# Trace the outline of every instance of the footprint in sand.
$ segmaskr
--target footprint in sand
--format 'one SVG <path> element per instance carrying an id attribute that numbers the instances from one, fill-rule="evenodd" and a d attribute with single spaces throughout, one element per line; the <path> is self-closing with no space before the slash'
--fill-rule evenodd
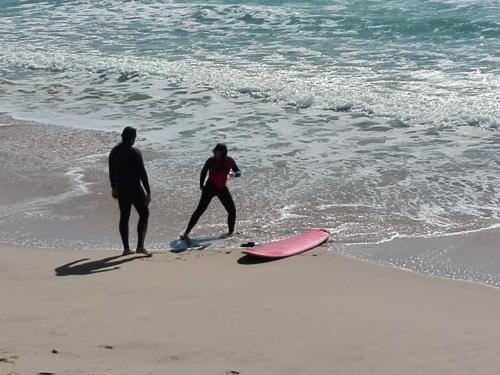
<path id="1" fill-rule="evenodd" d="M 97 347 L 101 348 L 108 349 L 114 349 L 114 346 L 110 345 L 100 345 Z"/>
<path id="2" fill-rule="evenodd" d="M 15 363 L 18 358 L 18 356 L 8 352 L 3 352 L 1 353 L 0 354 L 0 363 L 2 363 L 15 364 Z"/>

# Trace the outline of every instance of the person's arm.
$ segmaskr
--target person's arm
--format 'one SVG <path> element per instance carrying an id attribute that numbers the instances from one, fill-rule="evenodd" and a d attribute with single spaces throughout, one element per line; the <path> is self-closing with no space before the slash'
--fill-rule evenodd
<path id="1" fill-rule="evenodd" d="M 110 183 L 112 190 L 112 194 L 113 198 L 117 199 L 117 188 L 116 167 L 116 163 L 115 159 L 114 150 L 112 150 L 109 155 L 108 162 L 109 173 Z"/>
<path id="2" fill-rule="evenodd" d="M 233 160 L 232 166 L 231 168 L 233 172 L 232 175 L 234 177 L 239 177 L 241 176 L 241 172 L 235 161 Z"/>
<path id="3" fill-rule="evenodd" d="M 139 158 L 140 177 L 142 184 L 144 187 L 146 191 L 148 198 L 149 196 L 148 200 L 150 200 L 151 193 L 148 176 L 144 165 L 143 158 L 141 152 L 137 150 Z"/>
<path id="4" fill-rule="evenodd" d="M 211 161 L 213 159 L 209 158 L 205 163 L 201 171 L 200 176 L 200 189 L 203 190 L 207 174 L 210 167 Z"/>

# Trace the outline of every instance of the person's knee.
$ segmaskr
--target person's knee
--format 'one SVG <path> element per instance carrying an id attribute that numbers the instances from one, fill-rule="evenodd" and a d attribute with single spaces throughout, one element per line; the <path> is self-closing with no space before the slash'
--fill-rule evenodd
<path id="1" fill-rule="evenodd" d="M 150 209 L 146 208 L 142 210 L 140 214 L 140 221 L 145 224 L 147 224 L 149 217 L 149 210 Z"/>

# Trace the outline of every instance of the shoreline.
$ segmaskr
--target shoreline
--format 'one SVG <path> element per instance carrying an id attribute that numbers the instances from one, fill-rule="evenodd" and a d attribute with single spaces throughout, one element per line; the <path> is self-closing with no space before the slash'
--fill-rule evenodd
<path id="1" fill-rule="evenodd" d="M 120 249 L 120 240 L 117 229 L 118 207 L 110 195 L 106 164 L 106 152 L 117 143 L 118 133 L 28 122 L 15 122 L 2 128 L 2 145 L 8 157 L 0 173 L 1 206 L 0 223 L 2 227 L 0 242 L 15 243 L 26 246 L 63 247 L 86 249 Z M 328 249 L 372 263 L 381 263 L 437 276 L 464 279 L 500 286 L 500 257 L 490 250 L 500 239 L 500 234 L 490 244 L 480 241 L 485 245 L 478 249 L 474 246 L 473 256 L 460 248 L 453 262 L 448 262 L 441 252 L 441 244 L 452 249 L 464 238 L 486 235 L 488 229 L 477 229 L 480 224 L 490 228 L 495 217 L 484 222 L 461 226 L 466 229 L 457 233 L 428 238 L 422 237 L 396 238 L 391 241 L 376 241 L 390 236 L 393 221 L 380 228 L 377 219 L 385 216 L 380 212 L 373 217 L 357 207 L 343 207 L 333 204 L 328 205 L 330 212 L 317 211 L 315 203 L 290 194 L 280 194 L 271 199 L 266 195 L 264 186 L 274 168 L 265 170 L 253 169 L 248 172 L 259 176 L 260 184 L 255 184 L 246 175 L 231 186 L 238 208 L 239 234 L 233 239 L 222 241 L 209 241 L 210 248 L 233 247 L 248 241 L 269 242 L 314 227 L 331 228 L 333 235 Z M 143 149 L 151 183 L 154 187 L 148 243 L 150 250 L 161 250 L 170 247 L 184 227 L 199 198 L 198 176 L 191 163 L 165 147 L 151 147 L 148 141 Z M 201 219 L 194 235 L 209 239 L 225 229 L 225 211 L 218 202 L 214 202 Z M 410 224 L 404 220 L 396 224 L 405 232 L 413 233 Z M 486 264 L 494 260 L 495 268 L 488 264 L 485 273 L 476 257 Z M 137 218 L 134 212 L 131 218 L 130 228 L 135 226 Z M 429 246 L 429 242 L 434 246 L 433 253 L 428 255 Z M 286 173 L 275 178 L 287 180 Z M 360 239 L 375 240 L 359 244 Z M 290 203 L 297 199 L 299 203 L 297 207 Z"/>
<path id="2" fill-rule="evenodd" d="M 402 237 L 393 239 L 389 241 L 380 243 L 348 244 L 339 247 L 339 254 L 369 263 L 396 268 L 422 275 L 438 278 L 469 282 L 499 288 L 500 284 L 499 272 L 500 266 L 500 261 L 497 257 L 500 241 L 500 228 L 497 224 L 491 227 L 482 229 L 430 237 Z"/>
<path id="3" fill-rule="evenodd" d="M 495 289 L 500 291 L 500 286 L 472 279 L 455 278 L 427 273 L 423 273 L 412 269 L 381 261 L 372 260 L 354 255 L 331 249 L 325 249 L 325 245 L 329 241 L 311 250 L 292 256 L 269 261 L 264 261 L 261 263 L 274 262 L 296 256 L 304 256 L 308 255 L 307 253 L 314 252 L 313 256 L 331 256 L 344 258 L 354 262 L 359 262 L 366 265 L 380 267 L 416 275 L 420 277 L 457 282 Z M 26 245 L 13 243 L 0 242 L 0 248 L 21 249 L 29 249 L 35 251 L 64 252 L 88 254 L 114 254 L 111 256 L 120 256 L 123 250 L 117 248 L 85 249 L 58 247 L 50 247 Z M 160 256 L 164 255 L 179 256 L 185 255 L 187 256 L 214 255 L 227 254 L 241 252 L 245 249 L 237 246 L 236 247 L 228 246 L 230 247 L 218 248 L 187 249 L 178 251 L 173 248 L 165 249 L 155 249 L 150 251 L 152 256 Z M 465 232 L 461 232 L 454 234 L 447 234 L 436 237 L 427 237 L 397 238 L 405 240 L 437 239 L 479 233 L 486 231 L 496 231 L 500 235 L 500 227 L 496 226 Z M 344 246 L 379 245 L 389 243 L 394 240 L 385 242 L 364 244 L 360 243 L 350 244 L 339 244 Z"/>
<path id="4" fill-rule="evenodd" d="M 322 247 L 296 256 L 276 261 L 256 263 L 244 258 L 238 249 L 223 251 L 194 251 L 176 254 L 170 252 L 155 254 L 151 258 L 121 257 L 111 251 L 64 249 L 42 249 L 0 245 L 2 259 L 0 276 L 5 304 L 0 313 L 0 356 L 15 363 L 0 361 L 0 373 L 30 374 L 46 371 L 58 374 L 157 374 L 161 373 L 206 374 L 256 373 L 263 374 L 301 374 L 305 373 L 370 374 L 495 374 L 498 356 L 496 341 L 500 331 L 500 290 L 479 284 L 430 277 L 389 267 L 382 267 L 328 252 Z"/>

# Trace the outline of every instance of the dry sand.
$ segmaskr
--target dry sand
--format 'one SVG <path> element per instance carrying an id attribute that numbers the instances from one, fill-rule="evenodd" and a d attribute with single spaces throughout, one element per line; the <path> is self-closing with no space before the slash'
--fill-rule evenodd
<path id="1" fill-rule="evenodd" d="M 295 257 L 267 263 L 249 264 L 236 249 L 232 252 L 196 251 L 176 255 L 171 253 L 155 254 L 152 258 L 116 257 L 110 251 L 87 251 L 35 249 L 0 245 L 0 283 L 1 287 L 0 332 L 0 374 L 134 374 L 370 374 L 397 375 L 464 374 L 500 374 L 500 290 L 471 283 L 431 278 L 399 270 L 365 263 L 328 253 L 322 248 Z"/>

